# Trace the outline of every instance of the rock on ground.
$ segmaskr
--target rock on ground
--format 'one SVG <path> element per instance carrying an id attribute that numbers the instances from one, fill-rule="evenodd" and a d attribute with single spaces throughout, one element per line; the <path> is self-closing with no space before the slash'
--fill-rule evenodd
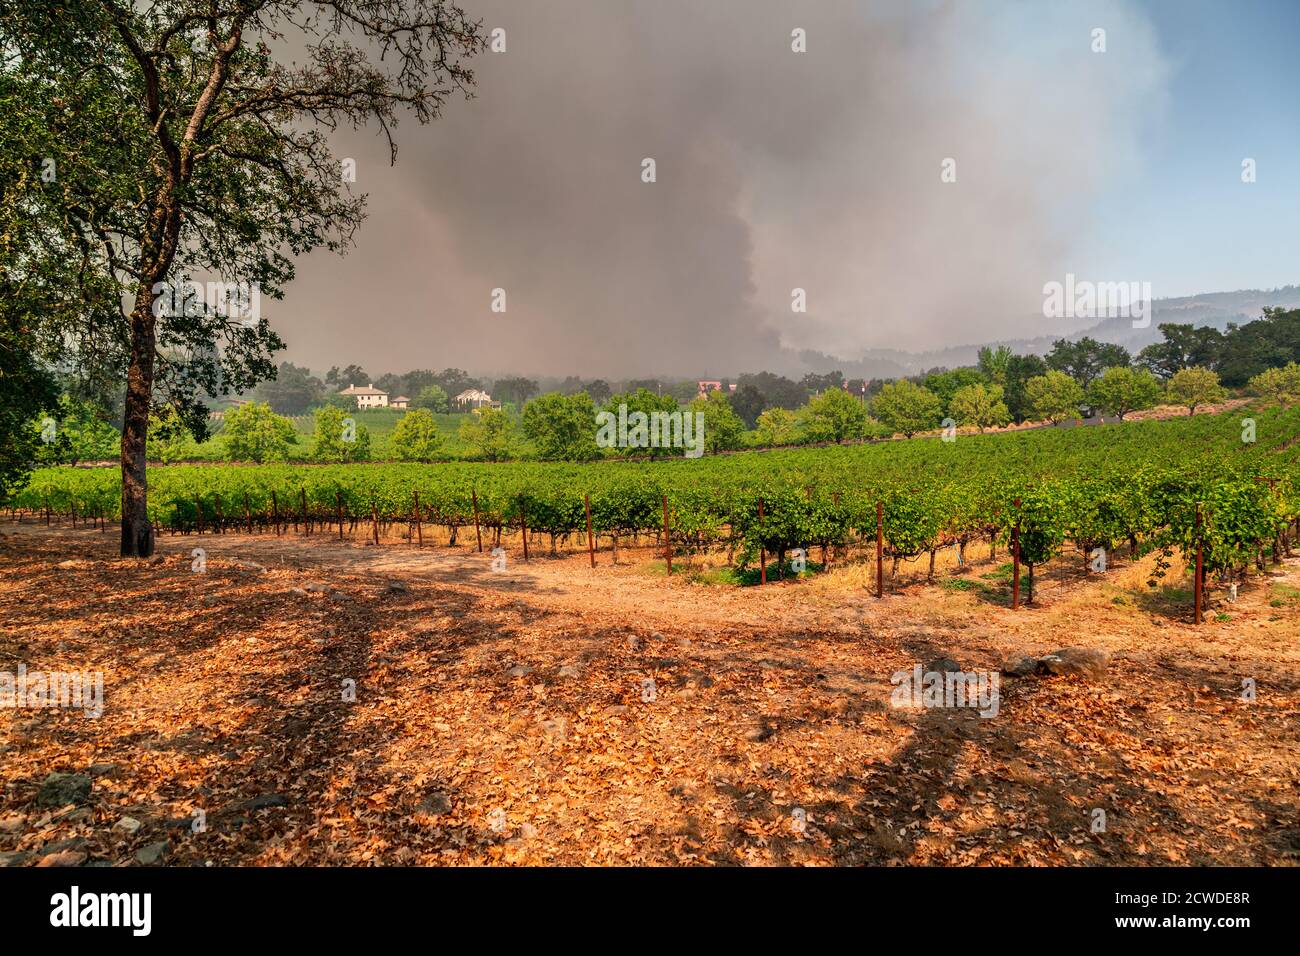
<path id="1" fill-rule="evenodd" d="M 92 778 L 84 775 L 54 772 L 48 775 L 41 787 L 36 800 L 38 806 L 47 808 L 60 807 L 70 804 L 83 805 L 88 801 L 93 784 Z"/>
<path id="2" fill-rule="evenodd" d="M 1001 671 L 1005 676 L 1020 677 L 1030 676 L 1035 673 L 1039 666 L 1038 658 L 1022 653 L 1014 653 L 1007 656 L 1002 665 Z"/>
<path id="3" fill-rule="evenodd" d="M 1110 657 L 1102 650 L 1076 647 L 1063 648 L 1041 658 L 1039 663 L 1047 672 L 1057 675 L 1074 675 L 1092 679 L 1100 679 L 1106 675 Z"/>

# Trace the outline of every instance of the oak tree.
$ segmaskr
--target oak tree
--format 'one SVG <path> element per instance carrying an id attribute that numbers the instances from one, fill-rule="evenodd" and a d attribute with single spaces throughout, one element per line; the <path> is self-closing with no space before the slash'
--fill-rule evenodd
<path id="1" fill-rule="evenodd" d="M 364 198 L 352 193 L 344 166 L 330 151 L 327 135 L 333 128 L 375 123 L 396 158 L 393 130 L 404 113 L 428 123 L 455 93 L 467 92 L 474 78 L 465 61 L 484 46 L 480 26 L 446 0 L 161 0 L 139 5 L 122 0 L 14 0 L 0 11 L 0 50 L 26 88 L 11 104 L 22 116 L 12 124 L 46 131 L 44 149 L 60 172 L 53 183 L 29 177 L 30 200 L 44 205 L 43 232 L 29 244 L 62 253 L 86 306 L 47 322 L 46 338 L 64 343 L 62 359 L 97 364 L 125 381 L 126 398 L 121 450 L 122 492 L 121 554 L 152 554 L 153 538 L 147 513 L 146 440 L 151 411 L 170 404 L 199 434 L 204 430 L 203 396 L 242 390 L 275 373 L 270 357 L 283 345 L 250 300 L 278 300 L 294 274 L 294 259 L 316 248 L 343 250 L 363 219 Z M 205 294 L 186 294 L 203 279 Z"/>

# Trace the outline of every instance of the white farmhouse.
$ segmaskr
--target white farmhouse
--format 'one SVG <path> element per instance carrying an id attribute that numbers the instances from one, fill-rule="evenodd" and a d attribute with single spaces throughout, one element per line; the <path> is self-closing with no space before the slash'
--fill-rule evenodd
<path id="1" fill-rule="evenodd" d="M 377 388 L 372 383 L 364 387 L 358 387 L 352 384 L 338 393 L 343 396 L 355 398 L 359 409 L 383 408 L 389 406 L 388 393 Z"/>
<path id="2" fill-rule="evenodd" d="M 477 409 L 485 407 L 494 408 L 500 408 L 500 403 L 493 400 L 489 393 L 479 389 L 467 389 L 456 395 L 453 401 L 459 408 Z"/>

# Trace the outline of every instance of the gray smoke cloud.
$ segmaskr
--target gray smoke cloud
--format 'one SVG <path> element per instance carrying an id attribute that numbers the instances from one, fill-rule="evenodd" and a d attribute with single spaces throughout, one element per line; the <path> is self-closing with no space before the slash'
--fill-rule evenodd
<path id="1" fill-rule="evenodd" d="M 478 91 L 428 127 L 402 124 L 395 168 L 374 131 L 336 136 L 337 154 L 357 158 L 357 188 L 369 195 L 370 217 L 346 259 L 316 253 L 304 261 L 286 301 L 266 310 L 290 344 L 288 358 L 318 368 L 355 361 L 374 371 L 454 365 L 489 373 L 691 376 L 790 366 L 794 350 L 809 348 L 850 358 L 873 346 L 927 350 L 1000 337 L 1041 335 L 1042 283 L 1088 267 L 1072 258 L 1072 241 L 1090 222 L 1088 203 L 1139 163 L 1143 127 L 1159 120 L 1168 70 L 1149 25 L 1132 3 L 876 3 L 679 0 L 646 2 L 462 0 L 472 14 L 506 31 L 507 52 L 477 57 Z M 808 313 L 791 313 L 791 289 L 806 289 Z M 493 288 L 506 290 L 507 312 L 489 311 Z M 807 53 L 791 52 L 791 30 L 806 30 Z M 1107 52 L 1093 53 L 1092 29 L 1106 29 Z M 941 183 L 941 163 L 956 160 L 957 182 Z M 640 179 L 645 157 L 657 162 L 657 183 Z"/>

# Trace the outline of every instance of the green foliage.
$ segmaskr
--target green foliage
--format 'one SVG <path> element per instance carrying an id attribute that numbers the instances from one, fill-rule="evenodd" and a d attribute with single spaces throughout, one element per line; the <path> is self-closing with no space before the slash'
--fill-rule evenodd
<path id="1" fill-rule="evenodd" d="M 321 402 L 325 394 L 323 384 L 311 374 L 309 369 L 286 362 L 281 362 L 274 376 L 258 384 L 251 394 L 254 400 L 268 404 L 274 412 L 287 416 L 303 415 L 308 409 Z"/>
<path id="2" fill-rule="evenodd" d="M 284 460 L 296 440 L 296 433 L 291 421 L 275 414 L 268 403 L 250 403 L 226 412 L 224 428 L 221 435 L 228 460 L 260 462 Z"/>
<path id="3" fill-rule="evenodd" d="M 720 451 L 737 449 L 741 447 L 745 428 L 743 421 L 734 412 L 727 395 L 720 391 L 711 391 L 706 396 L 698 397 L 688 405 L 687 414 L 703 413 L 705 450 L 711 454 Z"/>
<path id="4" fill-rule="evenodd" d="M 810 392 L 805 385 L 780 375 L 765 371 L 754 374 L 742 374 L 737 381 L 737 394 L 747 386 L 751 386 L 762 395 L 765 409 L 775 407 L 795 411 L 807 402 Z"/>
<path id="5" fill-rule="evenodd" d="M 1162 323 L 1158 327 L 1164 339 L 1141 350 L 1137 362 L 1165 381 L 1184 369 L 1198 367 L 1215 371 L 1226 386 L 1239 387 L 1272 368 L 1280 368 L 1292 362 L 1300 361 L 1300 309 L 1266 308 L 1261 318 L 1244 324 L 1230 323 L 1223 332 L 1211 327 L 1199 327 L 1188 324 Z"/>
<path id="6" fill-rule="evenodd" d="M 732 408 L 744 424 L 745 428 L 752 429 L 756 427 L 758 418 L 768 405 L 766 398 L 758 388 L 750 382 L 739 385 L 736 391 L 730 394 L 729 399 Z"/>
<path id="7" fill-rule="evenodd" d="M 1265 307 L 1262 318 L 1239 326 L 1230 326 L 1224 336 L 1218 359 L 1212 366 L 1220 375 L 1224 384 L 1233 387 L 1243 385 L 1253 376 L 1270 367 L 1281 367 L 1291 362 L 1300 361 L 1300 309 L 1285 310 Z"/>
<path id="8" fill-rule="evenodd" d="M 1252 377 L 1249 382 L 1250 389 L 1264 397 L 1285 406 L 1300 400 L 1300 365 L 1292 362 L 1283 367 L 1268 369 Z"/>
<path id="9" fill-rule="evenodd" d="M 60 398 L 57 409 L 51 414 L 42 415 L 28 427 L 41 439 L 36 459 L 45 464 L 75 464 L 79 462 L 113 460 L 119 456 L 121 434 L 103 419 L 101 411 L 90 403 L 64 395 Z M 48 427 L 50 420 L 54 422 L 53 428 Z"/>
<path id="10" fill-rule="evenodd" d="M 794 444 L 799 440 L 798 420 L 794 412 L 784 408 L 774 407 L 766 410 L 758 416 L 755 440 L 761 446 L 773 447 Z"/>
<path id="11" fill-rule="evenodd" d="M 840 388 L 829 388 L 821 394 L 810 400 L 800 414 L 800 427 L 806 440 L 812 442 L 841 442 L 861 439 L 867 436 L 868 414 L 862 401 Z"/>
<path id="12" fill-rule="evenodd" d="M 1194 367 L 1212 368 L 1217 362 L 1222 351 L 1224 338 L 1220 331 L 1212 327 L 1196 327 L 1188 324 L 1162 323 L 1157 326 L 1163 337 L 1163 341 L 1144 347 L 1137 357 L 1137 364 L 1146 368 L 1162 380 L 1168 380 L 1181 370 Z"/>
<path id="13" fill-rule="evenodd" d="M 1021 503 L 1017 509 L 1014 501 L 1004 502 L 1003 519 L 1004 536 L 1009 540 L 1012 528 L 1018 526 L 1019 547 L 1021 560 L 1030 564 L 1045 563 L 1057 554 L 1066 537 L 1069 528 L 1068 487 L 1054 484 L 1045 484 L 1026 488 L 1014 493 Z"/>
<path id="14" fill-rule="evenodd" d="M 447 413 L 449 406 L 449 398 L 447 394 L 439 385 L 431 383 L 422 387 L 412 399 L 411 403 L 414 408 L 420 408 L 439 413 Z"/>
<path id="15" fill-rule="evenodd" d="M 957 423 L 965 425 L 975 425 L 981 433 L 986 427 L 996 427 L 1006 425 L 1010 420 L 1010 414 L 1003 399 L 1003 387 L 996 385 L 971 384 L 960 389 L 953 395 L 949 405 L 949 413 Z"/>
<path id="16" fill-rule="evenodd" d="M 1125 366 L 1109 367 L 1091 383 L 1087 390 L 1087 397 L 1090 404 L 1106 413 L 1112 414 L 1122 419 L 1130 412 L 1154 407 L 1159 400 L 1161 392 L 1159 381 L 1148 371 Z"/>
<path id="17" fill-rule="evenodd" d="M 596 408 L 589 395 L 584 391 L 565 396 L 557 391 L 532 399 L 523 407 L 522 426 L 524 433 L 532 443 L 539 458 L 549 461 L 589 461 L 600 457 L 600 450 L 596 443 Z"/>
<path id="18" fill-rule="evenodd" d="M 1008 345 L 1000 345 L 995 348 L 986 346 L 979 349 L 978 354 L 978 370 L 993 384 L 1005 386 L 1008 382 L 1010 364 L 1014 354 Z"/>
<path id="19" fill-rule="evenodd" d="M 641 386 L 636 391 L 612 395 L 603 409 L 617 418 L 620 414 L 620 406 L 626 406 L 626 413 L 629 417 L 638 412 L 646 416 L 647 422 L 657 412 L 677 413 L 680 409 L 677 400 L 669 395 L 661 396 L 647 388 Z M 633 428 L 629 425 L 628 446 L 612 448 L 614 453 L 624 457 L 637 457 L 648 456 L 658 458 L 681 455 L 680 450 L 664 443 L 659 447 L 651 447 L 648 427 L 645 438 L 646 444 L 631 444 L 640 437 L 633 434 Z"/>
<path id="20" fill-rule="evenodd" d="M 121 456 L 127 505 L 121 540 L 122 556 L 149 556 L 155 544 L 147 519 L 147 429 L 161 403 L 175 409 L 196 436 L 205 433 L 208 398 L 243 392 L 274 374 L 273 355 L 284 346 L 259 307 L 281 298 L 295 274 L 295 259 L 314 249 L 344 250 L 364 217 L 364 198 L 349 187 L 326 131 L 375 122 L 389 140 L 401 113 L 425 123 L 474 82 L 466 61 L 485 45 L 480 26 L 453 3 L 392 0 L 331 0 L 321 17 L 295 3 L 218 5 L 182 0 L 151 4 L 15 0 L 0 6 L 0 99 L 1 315 L 16 311 L 34 330 L 45 361 L 125 386 Z M 39 157 L 57 158 L 57 175 L 45 180 L 30 174 Z M 171 295 L 196 276 L 205 279 L 207 296 Z"/>
<path id="21" fill-rule="evenodd" d="M 1094 379 L 1106 369 L 1114 367 L 1127 367 L 1130 363 L 1130 353 L 1121 346 L 1099 342 L 1086 336 L 1074 342 L 1063 339 L 1055 342 L 1052 350 L 1046 357 L 1046 364 L 1051 369 L 1064 372 L 1072 377 L 1085 391 Z"/>
<path id="22" fill-rule="evenodd" d="M 1197 367 L 1185 367 L 1174 373 L 1167 384 L 1167 396 L 1170 400 L 1188 408 L 1190 414 L 1194 414 L 1197 407 L 1204 404 L 1212 404 L 1223 401 L 1227 392 L 1220 386 L 1218 375 L 1209 369 Z"/>
<path id="23" fill-rule="evenodd" d="M 908 380 L 899 380 L 885 385 L 872 402 L 872 410 L 876 417 L 894 432 L 898 432 L 910 437 L 918 432 L 939 426 L 942 410 L 940 400 L 929 390 Z"/>
<path id="24" fill-rule="evenodd" d="M 166 409 L 152 418 L 147 439 L 147 456 L 150 461 L 172 463 L 186 459 L 194 454 L 197 447 L 188 429 L 178 415 L 172 409 Z"/>
<path id="25" fill-rule="evenodd" d="M 503 461 L 511 457 L 514 444 L 514 424 L 508 413 L 501 409 L 482 408 L 463 423 L 460 429 L 460 437 L 469 448 L 474 456 L 486 461 Z"/>
<path id="26" fill-rule="evenodd" d="M 1051 370 L 1043 375 L 1032 377 L 1025 384 L 1025 392 L 1030 412 L 1036 418 L 1045 419 L 1054 423 L 1081 416 L 1080 407 L 1084 400 L 1084 390 L 1071 376 L 1058 370 Z"/>
<path id="27" fill-rule="evenodd" d="M 438 457 L 442 447 L 442 437 L 437 426 L 433 413 L 427 409 L 414 409 L 406 413 L 398 422 L 389 441 L 390 456 L 399 461 L 413 461 L 430 462 Z"/>
<path id="28" fill-rule="evenodd" d="M 319 462 L 350 462 L 365 461 L 370 458 L 370 432 L 365 425 L 357 423 L 354 417 L 346 416 L 343 411 L 332 406 L 324 406 L 317 409 L 314 415 L 314 426 L 310 456 L 312 460 Z"/>
<path id="29" fill-rule="evenodd" d="M 910 558 L 932 549 L 937 543 L 943 518 L 939 495 L 934 487 L 904 489 L 892 488 L 880 495 L 883 506 L 882 524 L 884 537 L 890 555 L 899 558 Z"/>
<path id="30" fill-rule="evenodd" d="M 195 522 L 195 498 L 241 502 L 246 493 L 255 519 L 268 519 L 274 506 L 296 510 L 302 493 L 312 514 L 333 515 L 338 494 L 348 515 L 369 517 L 372 502 L 381 520 L 406 520 L 416 490 L 429 520 L 459 527 L 472 519 L 471 490 L 476 491 L 485 528 L 515 528 L 526 514 L 530 530 L 563 537 L 585 530 L 583 495 L 590 495 L 595 532 L 602 537 L 658 532 L 663 524 L 662 496 L 667 496 L 674 551 L 688 555 L 724 542 L 742 567 L 753 565 L 763 547 L 771 560 L 789 559 L 791 549 L 874 541 L 876 500 L 883 502 L 886 555 L 903 561 L 962 541 L 1006 539 L 1019 519 L 1022 560 L 1038 565 L 1061 553 L 1067 541 L 1083 550 L 1132 543 L 1139 553 L 1183 551 L 1190 558 L 1202 546 L 1210 571 L 1237 572 L 1300 515 L 1300 442 L 1300 408 L 1256 410 L 1259 442 L 1241 443 L 1239 412 L 1073 429 L 1046 429 L 964 438 L 955 444 L 927 441 L 781 450 L 688 460 L 573 463 L 517 462 L 506 465 L 453 462 L 432 468 L 416 464 L 196 466 L 156 468 L 150 516 L 163 526 L 185 529 Z M 116 470 L 61 467 L 39 470 L 12 501 L 20 507 L 116 513 L 121 498 Z M 1000 586 L 1007 574 L 1000 569 L 984 579 Z"/>
<path id="31" fill-rule="evenodd" d="M 355 413 L 360 410 L 357 398 L 354 396 L 347 396 L 332 392 L 324 395 L 321 401 L 320 407 L 330 407 L 338 409 L 345 413 Z"/>
<path id="32" fill-rule="evenodd" d="M 1033 416 L 1032 404 L 1026 388 L 1028 381 L 1037 376 L 1045 375 L 1048 369 L 1043 359 L 1036 355 L 1029 354 L 1021 356 L 1011 356 L 1006 363 L 1005 401 L 1013 421 L 1020 423 Z"/>
<path id="33" fill-rule="evenodd" d="M 40 421 L 45 409 L 55 407 L 58 393 L 54 378 L 35 358 L 32 337 L 17 313 L 6 308 L 17 298 L 9 292 L 7 274 L 0 268 L 0 288 L 4 288 L 4 299 L 0 301 L 0 391 L 0 500 L 24 483 L 45 446 L 41 439 Z M 0 201 L 0 232 L 5 232 L 5 204 Z M 0 146 L 0 158 L 6 152 Z M 0 168 L 0 177 L 6 171 Z"/>
<path id="34" fill-rule="evenodd" d="M 493 385 L 492 391 L 495 400 L 517 406 L 521 406 L 538 393 L 538 385 L 536 381 L 518 377 L 497 380 Z"/>
<path id="35" fill-rule="evenodd" d="M 942 416 L 952 415 L 951 402 L 955 394 L 962 389 L 972 385 L 981 385 L 988 384 L 989 380 L 980 370 L 969 368 L 960 368 L 928 374 L 923 385 L 940 399 Z"/>
<path id="36" fill-rule="evenodd" d="M 612 390 L 607 382 L 601 378 L 588 383 L 582 390 L 586 391 L 596 405 L 601 405 L 609 400 L 612 394 Z"/>

